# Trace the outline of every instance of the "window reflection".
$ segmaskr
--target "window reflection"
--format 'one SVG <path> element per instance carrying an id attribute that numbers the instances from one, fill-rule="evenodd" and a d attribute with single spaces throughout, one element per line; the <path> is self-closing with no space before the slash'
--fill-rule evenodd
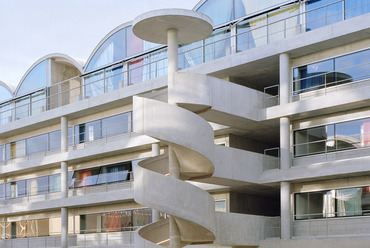
<path id="1" fill-rule="evenodd" d="M 300 156 L 316 154 L 334 151 L 368 147 L 370 144 L 370 118 L 369 118 L 340 123 L 339 123 L 318 127 L 294 131 L 294 153 L 296 157 Z"/>
<path id="2" fill-rule="evenodd" d="M 25 94 L 36 90 L 41 88 L 46 87 L 46 61 L 44 60 L 38 64 L 31 70 L 23 81 L 22 81 L 20 86 L 16 94 L 16 96 L 20 96 Z"/>
<path id="3" fill-rule="evenodd" d="M 205 39 L 205 62 L 206 62 L 219 58 L 223 57 L 227 55 L 231 54 L 231 46 L 229 36 L 230 38 L 230 29 L 226 28 L 227 29 L 218 30 L 214 31 L 211 36 Z"/>
<path id="4" fill-rule="evenodd" d="M 89 71 L 114 62 L 122 59 L 126 57 L 126 53 L 125 40 L 126 38 L 125 29 L 123 28 L 110 36 L 98 49 L 94 55 L 87 66 L 86 71 Z"/>
<path id="5" fill-rule="evenodd" d="M 299 193 L 295 194 L 295 219 L 300 220 L 307 219 L 328 218 L 350 216 L 369 215 L 370 205 L 370 186 L 363 187 L 340 189 L 329 190 L 317 192 Z"/>
<path id="6" fill-rule="evenodd" d="M 314 30 L 315 29 L 338 22 L 343 20 L 343 2 L 335 0 L 310 0 L 306 2 L 306 31 Z"/>
<path id="7" fill-rule="evenodd" d="M 217 26 L 219 25 L 230 21 L 233 20 L 233 0 L 214 0 L 212 1 L 207 1 L 198 8 L 197 11 L 202 13 L 210 17 L 213 21 L 213 26 Z"/>
<path id="8" fill-rule="evenodd" d="M 293 69 L 293 74 L 294 80 L 293 89 L 295 93 L 301 93 L 322 88 L 325 86 L 332 86 L 362 80 L 370 77 L 369 73 L 370 67 L 369 59 L 370 57 L 370 49 L 346 55 L 303 66 Z"/>

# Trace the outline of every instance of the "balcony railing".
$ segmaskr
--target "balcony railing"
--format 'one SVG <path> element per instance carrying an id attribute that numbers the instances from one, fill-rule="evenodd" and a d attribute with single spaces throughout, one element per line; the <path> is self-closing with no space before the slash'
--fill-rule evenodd
<path id="1" fill-rule="evenodd" d="M 37 157 L 50 155 L 60 152 L 60 139 L 51 139 L 45 138 L 44 140 L 33 145 L 28 145 L 28 139 L 16 141 L 7 144 L 8 146 L 3 147 L 0 153 L 0 165 L 6 165 L 15 162 L 19 162 Z M 132 121 L 111 125 L 107 127 L 88 130 L 83 132 L 73 133 L 68 135 L 68 144 L 69 150 L 82 149 L 94 143 L 100 142 L 107 143 L 115 140 L 119 140 L 123 136 L 127 136 L 131 137 L 132 133 Z M 52 146 L 58 147 L 53 149 Z"/>
<path id="2" fill-rule="evenodd" d="M 348 236 L 370 236 L 370 210 L 356 211 L 350 211 L 346 210 L 345 212 L 334 212 L 322 213 L 304 214 L 294 215 L 292 222 L 292 236 L 295 237 L 322 237 L 341 236 L 339 237 Z M 297 219 L 303 219 L 305 220 L 296 220 Z"/>
<path id="3" fill-rule="evenodd" d="M 78 180 L 72 179 L 68 193 L 69 197 L 87 195 L 96 193 L 111 192 L 126 189 L 132 189 L 134 181 L 133 172 L 120 171 L 118 172 L 107 173 L 89 177 L 82 180 Z M 4 210 L 10 205 L 33 202 L 43 201 L 61 198 L 60 183 L 55 184 L 43 185 L 41 186 L 20 188 L 18 187 L 14 190 L 10 189 L 6 189 L 6 193 L 5 198 L 0 199 L 0 210 Z"/>
<path id="4" fill-rule="evenodd" d="M 134 245 L 135 230 L 140 227 L 128 227 L 126 228 L 119 228 L 122 230 L 118 231 L 115 229 L 93 229 L 83 230 L 84 234 L 74 234 L 70 232 L 68 238 L 68 247 L 108 247 L 112 246 L 117 247 L 130 247 Z M 14 236 L 13 238 L 4 240 L 0 240 L 0 246 L 6 248 L 16 248 L 20 247 L 29 248 L 39 247 L 37 248 L 57 247 L 61 247 L 61 241 L 60 232 L 51 233 L 50 232 L 43 234 L 38 232 L 38 237 L 28 237 L 26 238 L 22 235 Z"/>
<path id="5" fill-rule="evenodd" d="M 329 137 L 326 139 L 309 142 L 294 144 L 292 147 L 294 154 L 294 158 L 297 158 L 305 156 L 320 155 L 324 155 L 327 162 L 330 154 L 334 152 L 351 151 L 363 149 L 368 149 L 370 146 L 370 133 L 362 133 L 364 134 L 346 135 L 337 135 L 334 137 Z"/>
<path id="6" fill-rule="evenodd" d="M 370 75 L 369 71 L 370 67 L 370 62 L 358 65 L 349 67 L 334 71 L 321 73 L 307 77 L 294 80 L 293 83 L 292 100 L 295 101 L 314 96 L 325 95 L 330 92 L 333 92 L 348 88 L 354 88 L 361 83 L 370 79 Z M 356 74 L 356 76 L 352 76 L 346 73 L 353 70 Z M 306 83 L 314 85 L 313 86 L 306 87 L 301 86 Z"/>
<path id="7" fill-rule="evenodd" d="M 131 86 L 156 77 L 167 75 L 167 62 L 166 47 L 153 52 L 121 62 L 86 75 L 75 77 L 53 85 L 42 90 L 36 95 L 25 96 L 0 105 L 0 124 L 4 124 L 41 113 L 55 108 L 110 92 L 122 88 Z M 341 8 L 337 12 L 327 11 L 333 5 L 344 4 L 344 0 L 340 0 L 318 8 L 297 14 L 291 14 L 289 17 L 267 23 L 266 13 L 251 20 L 236 20 L 230 23 L 223 35 L 215 34 L 203 41 L 180 47 L 179 58 L 179 70 L 214 60 L 225 56 L 261 46 L 280 40 L 298 35 L 307 31 L 342 21 L 352 16 L 358 10 L 360 12 L 368 7 L 369 3 L 352 9 Z M 323 10 L 323 15 L 311 20 L 308 14 Z M 248 22 L 248 28 L 235 28 L 244 22 Z M 230 29 L 235 29 L 235 35 L 231 35 Z M 292 94 L 297 94 L 300 90 L 295 90 Z M 265 21 L 260 22 L 258 18 Z M 325 83 L 324 87 L 329 86 Z"/>

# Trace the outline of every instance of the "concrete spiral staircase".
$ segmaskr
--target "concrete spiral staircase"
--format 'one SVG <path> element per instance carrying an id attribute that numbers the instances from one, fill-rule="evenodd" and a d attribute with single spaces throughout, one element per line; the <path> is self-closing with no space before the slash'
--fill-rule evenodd
<path id="1" fill-rule="evenodd" d="M 211 195 L 205 191 L 185 181 L 195 179 L 211 177 L 214 171 L 213 161 L 214 157 L 214 131 L 207 121 L 190 111 L 181 107 L 164 102 L 136 96 L 133 101 L 134 107 L 134 128 L 136 133 L 151 136 L 170 146 L 173 150 L 180 166 L 180 180 L 168 176 L 169 164 L 168 153 L 142 161 L 135 169 L 135 202 L 171 215 L 175 220 L 180 232 L 182 247 L 191 244 L 201 244 L 212 243 L 215 239 L 216 219 L 214 201 Z M 169 247 L 169 220 L 165 219 L 145 226 L 138 231 L 135 243 L 136 247 L 156 247 L 160 246 Z M 196 109 L 209 107 L 207 106 L 199 106 Z"/>

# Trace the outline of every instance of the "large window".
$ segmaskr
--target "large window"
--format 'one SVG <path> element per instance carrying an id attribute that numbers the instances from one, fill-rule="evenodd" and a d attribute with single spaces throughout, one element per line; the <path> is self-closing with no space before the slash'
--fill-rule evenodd
<path id="1" fill-rule="evenodd" d="M 46 61 L 44 60 L 38 64 L 30 71 L 22 82 L 16 94 L 16 96 L 21 96 L 27 93 L 29 93 L 41 88 L 46 87 Z"/>
<path id="2" fill-rule="evenodd" d="M 333 124 L 295 131 L 294 134 L 294 153 L 295 157 L 307 155 L 318 154 L 328 152 L 367 147 L 370 146 L 370 117 L 365 119 L 363 119 L 345 122 Z"/>
<path id="3" fill-rule="evenodd" d="M 361 187 L 329 190 L 316 192 L 300 193 L 295 194 L 295 220 L 309 219 L 326 218 L 350 216 L 370 215 L 370 186 Z"/>
<path id="4" fill-rule="evenodd" d="M 350 54 L 335 58 L 322 61 L 299 67 L 293 69 L 293 75 L 294 79 L 293 84 L 294 95 L 308 91 L 315 90 L 336 85 L 353 82 L 365 79 L 370 77 L 369 71 L 370 69 L 370 49 Z"/>
<path id="5" fill-rule="evenodd" d="M 61 188 L 61 178 L 60 174 L 51 175 L 34 178 L 6 183 L 7 184 L 0 184 L 0 200 L 9 199 L 28 196 L 58 192 L 60 192 Z"/>
<path id="6" fill-rule="evenodd" d="M 333 0 L 310 0 L 306 2 L 306 12 L 307 10 L 306 17 L 307 21 L 306 22 L 306 31 L 312 30 L 328 25 L 344 20 L 343 9 L 343 1 Z"/>
<path id="7" fill-rule="evenodd" d="M 88 169 L 79 171 L 75 171 L 72 180 L 73 184 L 70 186 L 75 188 L 102 184 L 120 182 L 132 179 L 131 178 L 132 164 L 131 162 L 125 162 L 119 164 L 107 166 Z"/>

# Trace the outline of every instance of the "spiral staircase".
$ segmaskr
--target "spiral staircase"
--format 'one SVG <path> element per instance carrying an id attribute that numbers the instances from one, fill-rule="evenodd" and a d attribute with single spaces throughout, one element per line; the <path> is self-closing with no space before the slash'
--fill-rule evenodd
<path id="1" fill-rule="evenodd" d="M 182 246 L 193 244 L 200 244 L 211 243 L 215 238 L 215 229 L 216 221 L 213 197 L 205 191 L 185 181 L 203 178 L 211 177 L 214 171 L 213 161 L 214 157 L 214 132 L 208 122 L 194 113 L 178 106 L 146 98 L 136 96 L 133 101 L 134 107 L 134 122 L 135 132 L 153 137 L 170 146 L 173 150 L 180 167 L 180 180 L 168 176 L 168 166 L 169 162 L 168 153 L 142 161 L 135 169 L 135 201 L 141 204 L 158 210 L 172 216 L 175 220 L 180 232 Z M 169 246 L 169 221 L 166 219 L 146 226 L 140 229 L 138 234 L 147 241 L 141 240 L 136 240 L 136 247 L 149 247 L 157 245 Z"/>

